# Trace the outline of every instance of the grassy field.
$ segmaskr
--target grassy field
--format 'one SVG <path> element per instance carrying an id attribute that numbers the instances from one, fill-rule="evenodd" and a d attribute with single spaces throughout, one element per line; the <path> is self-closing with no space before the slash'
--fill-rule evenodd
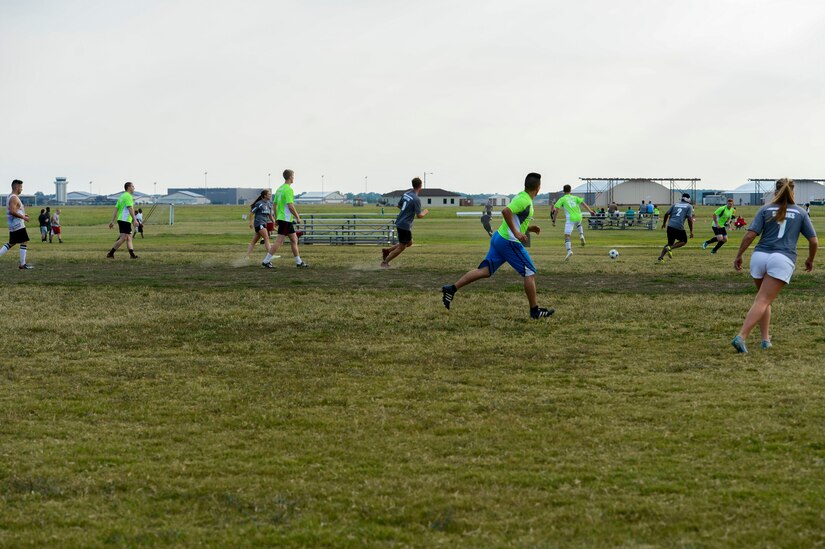
<path id="1" fill-rule="evenodd" d="M 378 247 L 304 246 L 301 255 L 313 268 L 299 271 L 284 248 L 273 272 L 260 268 L 261 249 L 249 263 L 241 260 L 250 235 L 239 207 L 178 207 L 175 226 L 159 225 L 168 213 L 156 212 L 136 246 L 140 260 L 103 258 L 113 239 L 109 208 L 64 208 L 65 244 L 42 244 L 30 222 L 32 271 L 18 272 L 16 249 L 0 259 L 0 357 L 0 546 L 363 546 L 618 547 L 825 546 L 825 304 L 821 256 L 812 275 L 800 269 L 773 307 L 773 350 L 737 356 L 729 345 L 754 297 L 752 281 L 730 267 L 742 231 L 714 257 L 698 247 L 710 234 L 710 208 L 699 208 L 695 240 L 663 265 L 655 262 L 665 231 L 589 231 L 588 244 L 565 263 L 561 228 L 551 228 L 546 205 L 537 211 L 544 230 L 530 248 L 538 269 L 539 303 L 558 310 L 553 318 L 531 322 L 519 277 L 508 268 L 459 292 L 449 313 L 440 303 L 440 288 L 480 263 L 488 242 L 477 218 L 457 218 L 452 208 L 416 222 L 415 243 L 389 270 L 380 270 Z M 815 226 L 825 235 L 825 214 L 814 211 Z M 377 208 L 326 210 L 376 214 Z M 615 262 L 606 253 L 613 247 L 622 254 Z M 755 209 L 739 208 L 749 221 Z"/>

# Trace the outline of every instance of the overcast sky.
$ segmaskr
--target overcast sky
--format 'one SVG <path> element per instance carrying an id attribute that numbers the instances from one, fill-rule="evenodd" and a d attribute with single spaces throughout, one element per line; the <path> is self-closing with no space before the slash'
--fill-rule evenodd
<path id="1" fill-rule="evenodd" d="M 407 187 L 410 179 L 428 171 L 427 186 L 463 192 L 518 192 L 528 171 L 542 172 L 545 192 L 585 177 L 700 177 L 705 188 L 732 188 L 752 177 L 825 177 L 823 162 L 825 115 L 825 1 L 689 0 L 680 2 L 593 0 L 414 1 L 80 0 L 0 0 L 0 181 L 5 189 L 14 177 L 26 181 L 25 191 L 53 193 L 55 176 L 68 177 L 70 191 L 116 192 L 129 179 L 143 192 L 183 186 L 208 186 L 266 187 L 269 173 L 274 188 L 284 168 L 296 170 L 296 191 L 319 191 L 324 174 L 324 190 L 385 192 Z"/>

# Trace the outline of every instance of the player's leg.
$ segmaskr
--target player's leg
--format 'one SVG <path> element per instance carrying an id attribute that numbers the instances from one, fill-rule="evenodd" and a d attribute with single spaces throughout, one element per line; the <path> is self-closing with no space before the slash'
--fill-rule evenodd
<path id="1" fill-rule="evenodd" d="M 293 233 L 287 236 L 290 240 L 291 250 L 297 267 L 301 268 L 305 268 L 309 266 L 301 258 L 299 253 L 298 238 L 297 233 Z"/>
<path id="2" fill-rule="evenodd" d="M 571 241 L 571 235 L 575 224 L 566 221 L 564 231 L 565 241 L 565 245 L 566 253 L 565 260 L 569 260 L 572 255 L 573 255 Z"/>
<path id="3" fill-rule="evenodd" d="M 126 237 L 127 250 L 129 253 L 131 258 L 136 260 L 138 256 L 134 253 L 133 243 L 133 239 L 132 235 L 131 230 L 125 235 Z"/>
<path id="4" fill-rule="evenodd" d="M 20 257 L 19 268 L 22 269 L 28 269 L 32 267 L 27 264 L 27 249 L 28 239 L 25 241 L 20 243 L 20 248 L 19 253 Z"/>
<path id="5" fill-rule="evenodd" d="M 0 257 L 1 257 L 11 249 L 16 244 L 9 242 L 8 242 L 0 248 Z"/>
<path id="6" fill-rule="evenodd" d="M 728 239 L 727 236 L 726 231 L 723 230 L 717 237 L 717 242 L 711 253 L 714 254 L 726 243 Z"/>
<path id="7" fill-rule="evenodd" d="M 383 267 L 388 267 L 390 262 L 403 252 L 407 248 L 413 245 L 412 236 L 412 232 L 409 230 L 398 228 L 396 229 L 399 242 L 398 244 L 389 250 L 381 265 Z"/>
<path id="8" fill-rule="evenodd" d="M 271 263 L 272 255 L 272 246 L 266 226 L 260 227 L 254 238 L 250 247 L 254 249 L 255 242 L 262 238 L 265 248 L 267 252 L 262 262 L 262 266 L 266 268 L 274 268 Z"/>
<path id="9" fill-rule="evenodd" d="M 249 243 L 246 254 L 246 258 L 249 258 L 256 244 L 260 239 L 260 235 L 258 231 L 256 231 L 253 236 L 250 243 Z"/>
<path id="10" fill-rule="evenodd" d="M 585 246 L 586 242 L 585 240 L 583 224 L 582 222 L 578 222 L 576 225 L 578 229 L 580 238 L 580 242 L 581 246 Z"/>
<path id="11" fill-rule="evenodd" d="M 500 242 L 507 242 L 495 232 L 490 243 L 487 255 L 477 268 L 467 272 L 457 281 L 454 284 L 442 286 L 442 302 L 446 309 L 450 309 L 451 303 L 458 289 L 483 278 L 488 278 L 504 263 L 505 259 L 501 253 Z"/>
<path id="12" fill-rule="evenodd" d="M 772 303 L 786 283 L 769 275 L 766 275 L 757 286 L 759 290 L 752 306 L 748 312 L 737 337 L 746 340 L 751 330 L 759 323 L 763 340 L 769 340 L 770 307 Z"/>

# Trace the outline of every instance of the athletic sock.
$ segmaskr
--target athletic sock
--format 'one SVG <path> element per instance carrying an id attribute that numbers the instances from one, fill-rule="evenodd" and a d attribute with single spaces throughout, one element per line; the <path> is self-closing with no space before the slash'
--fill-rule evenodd
<path id="1" fill-rule="evenodd" d="M 112 248 L 109 253 L 109 255 L 114 256 L 114 255 L 116 251 L 116 249 L 114 248 Z"/>
<path id="2" fill-rule="evenodd" d="M 263 261 L 263 263 L 268 263 L 271 261 L 272 257 L 271 253 L 267 253 Z"/>
<path id="3" fill-rule="evenodd" d="M 706 246 L 707 245 L 709 245 L 715 242 L 717 242 L 717 240 L 716 238 L 712 238 L 705 241 Z"/>
<path id="4" fill-rule="evenodd" d="M 455 294 L 457 291 L 458 289 L 454 284 L 449 286 L 450 292 L 450 293 Z"/>
<path id="5" fill-rule="evenodd" d="M 716 245 L 713 249 L 712 251 L 715 252 L 719 250 L 724 244 L 724 242 L 722 241 L 718 241 Z"/>
<path id="6" fill-rule="evenodd" d="M 128 251 L 131 257 L 136 257 L 136 256 L 133 249 L 128 249 Z"/>
<path id="7" fill-rule="evenodd" d="M 565 247 L 567 251 L 571 251 L 571 243 L 569 240 L 565 242 Z"/>
<path id="8" fill-rule="evenodd" d="M 581 237 L 582 236 L 583 238 L 584 234 L 583 225 L 581 224 L 579 224 L 578 229 Z"/>
<path id="9" fill-rule="evenodd" d="M 3 256 L 11 247 L 10 243 L 6 243 L 1 249 L 0 247 L 0 256 Z"/>
<path id="10" fill-rule="evenodd" d="M 302 262 L 300 256 L 295 256 L 295 259 L 296 265 L 300 265 Z"/>
<path id="11" fill-rule="evenodd" d="M 26 265 L 27 245 L 25 244 L 21 244 L 20 249 L 20 264 L 22 265 Z"/>

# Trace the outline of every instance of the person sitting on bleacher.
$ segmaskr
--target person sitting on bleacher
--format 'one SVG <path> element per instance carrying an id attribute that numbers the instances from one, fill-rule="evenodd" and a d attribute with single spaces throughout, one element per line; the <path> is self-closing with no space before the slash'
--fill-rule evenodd
<path id="1" fill-rule="evenodd" d="M 734 224 L 734 225 L 735 230 L 738 230 L 747 225 L 746 221 L 745 220 L 742 216 L 738 216 Z"/>
<path id="2" fill-rule="evenodd" d="M 630 205 L 625 213 L 625 218 L 628 224 L 633 224 L 633 222 L 635 218 L 636 212 L 635 213 Z"/>

